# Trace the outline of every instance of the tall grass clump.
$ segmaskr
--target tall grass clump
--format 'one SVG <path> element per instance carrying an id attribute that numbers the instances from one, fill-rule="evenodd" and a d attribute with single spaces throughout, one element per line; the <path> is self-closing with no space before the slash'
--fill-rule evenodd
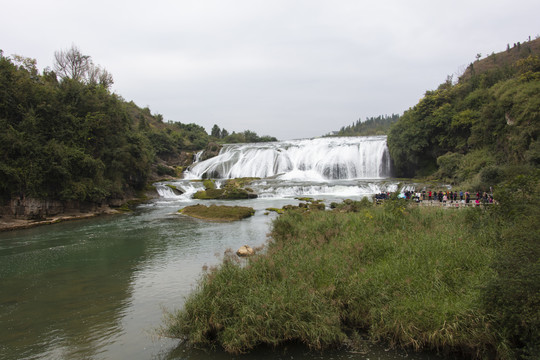
<path id="1" fill-rule="evenodd" d="M 499 186 L 495 194 L 500 201 L 500 206 L 493 208 L 490 218 L 496 233 L 497 254 L 492 265 L 495 275 L 490 280 L 484 290 L 482 299 L 487 313 L 492 314 L 495 325 L 501 338 L 499 348 L 510 353 L 510 357 L 529 359 L 538 359 L 540 352 L 540 209 L 538 200 L 540 196 L 540 169 L 529 169 L 507 180 Z"/>
<path id="2" fill-rule="evenodd" d="M 204 274 L 197 288 L 187 300 L 183 309 L 170 314 L 164 329 L 166 335 L 185 339 L 193 345 L 220 347 L 231 353 L 243 353 L 263 344 L 275 346 L 289 342 L 299 342 L 318 350 L 343 344 L 350 334 L 362 333 L 369 340 L 386 342 L 397 347 L 457 352 L 474 356 L 490 356 L 496 349 L 499 340 L 480 299 L 484 285 L 494 274 L 490 266 L 494 253 L 490 231 L 481 231 L 473 221 L 479 209 L 463 210 L 431 208 L 410 208 L 400 201 L 380 207 L 367 207 L 355 213 L 343 213 L 324 211 L 300 213 L 289 211 L 275 219 L 266 253 L 260 254 L 241 264 L 232 256 L 227 256 L 220 266 Z"/>

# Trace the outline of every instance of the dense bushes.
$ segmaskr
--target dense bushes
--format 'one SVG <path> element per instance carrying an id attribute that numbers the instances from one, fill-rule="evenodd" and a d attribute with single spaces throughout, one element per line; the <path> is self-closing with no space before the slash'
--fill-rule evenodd
<path id="1" fill-rule="evenodd" d="M 147 138 L 133 130 L 133 120 L 128 116 L 123 100 L 98 83 L 84 83 L 68 78 L 58 79 L 54 73 L 48 72 L 38 76 L 36 68 L 16 64 L 8 58 L 1 56 L 0 61 L 0 86 L 3 96 L 0 105 L 0 125 L 2 129 L 0 136 L 0 178 L 2 185 L 0 197 L 7 200 L 13 196 L 101 202 L 108 197 L 122 197 L 125 191 L 142 188 L 146 182 L 154 153 Z"/>
<path id="2" fill-rule="evenodd" d="M 490 226 L 494 226 L 497 241 L 498 251 L 492 266 L 496 275 L 489 281 L 484 291 L 483 301 L 488 313 L 492 316 L 503 339 L 503 343 L 509 345 L 517 357 L 531 359 L 535 359 L 540 353 L 540 208 L 538 204 L 540 193 L 540 170 L 525 171 L 502 184 L 496 191 L 496 197 L 501 199 L 501 205 L 492 210 Z"/>

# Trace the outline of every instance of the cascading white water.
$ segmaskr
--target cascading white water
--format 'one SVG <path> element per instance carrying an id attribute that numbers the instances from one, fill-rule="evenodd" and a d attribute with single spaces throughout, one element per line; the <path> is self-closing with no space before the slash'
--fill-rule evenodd
<path id="1" fill-rule="evenodd" d="M 344 179 L 370 179 L 385 178 L 391 176 L 390 161 L 386 141 L 386 136 L 373 136 L 371 137 L 353 137 L 323 138 L 308 140 L 299 140 L 257 144 L 239 144 L 225 145 L 218 156 L 194 164 L 185 175 L 185 179 L 218 178 L 230 178 L 253 177 L 266 178 L 278 176 L 279 179 L 288 180 L 320 181 Z"/>
<path id="2" fill-rule="evenodd" d="M 182 193 L 180 194 L 176 193 L 168 186 L 162 183 L 156 183 L 155 186 L 156 190 L 161 198 L 165 199 L 186 200 L 190 200 L 193 194 L 200 190 L 204 190 L 204 186 L 200 183 L 196 182 L 176 182 L 175 187 Z"/>

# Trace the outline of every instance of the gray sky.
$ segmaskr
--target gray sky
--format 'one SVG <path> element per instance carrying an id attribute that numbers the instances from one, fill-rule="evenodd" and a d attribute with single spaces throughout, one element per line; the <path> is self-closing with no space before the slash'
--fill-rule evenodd
<path id="1" fill-rule="evenodd" d="M 505 50 L 507 45 L 537 37 L 540 32 L 540 0 L 443 1 L 413 0 L 364 1 L 342 0 L 181 0 L 175 1 L 57 0 L 1 1 L 0 46 L 6 56 L 16 54 L 37 59 L 39 68 L 52 67 L 55 50 L 69 49 L 73 43 L 114 76 L 113 90 L 124 98 L 163 115 L 163 119 L 203 125 L 208 132 L 215 123 L 231 132 L 249 129 L 261 134 L 286 139 L 320 136 L 366 117 L 402 112 L 415 105 L 427 90 L 434 89 L 450 75 L 457 73 L 474 60 L 477 53 L 485 55 Z"/>

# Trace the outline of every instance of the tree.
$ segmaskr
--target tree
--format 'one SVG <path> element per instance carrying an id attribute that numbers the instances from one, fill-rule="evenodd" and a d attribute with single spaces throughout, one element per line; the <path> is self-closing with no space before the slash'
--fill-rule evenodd
<path id="1" fill-rule="evenodd" d="M 81 81 L 89 71 L 91 61 L 89 55 L 83 55 L 79 49 L 73 44 L 70 50 L 64 51 L 65 50 L 56 51 L 54 55 L 55 59 L 54 69 L 61 78 L 70 78 L 77 81 Z"/>
<path id="2" fill-rule="evenodd" d="M 229 134 L 229 133 L 224 127 L 221 131 L 221 136 L 219 137 L 224 138 L 230 135 Z"/>
<path id="3" fill-rule="evenodd" d="M 221 136 L 221 131 L 218 125 L 216 124 L 213 125 L 211 132 L 211 136 L 212 136 L 219 139 Z"/>
<path id="4" fill-rule="evenodd" d="M 256 133 L 254 132 L 249 130 L 245 130 L 243 133 L 244 137 L 246 142 L 256 142 L 258 141 L 258 137 Z"/>
<path id="5" fill-rule="evenodd" d="M 94 85 L 98 84 L 108 88 L 113 84 L 113 80 L 112 76 L 109 72 L 98 65 L 94 65 L 89 55 L 83 55 L 79 48 L 74 45 L 68 50 L 55 51 L 55 58 L 54 69 L 61 79 L 71 79 L 82 83 Z"/>

